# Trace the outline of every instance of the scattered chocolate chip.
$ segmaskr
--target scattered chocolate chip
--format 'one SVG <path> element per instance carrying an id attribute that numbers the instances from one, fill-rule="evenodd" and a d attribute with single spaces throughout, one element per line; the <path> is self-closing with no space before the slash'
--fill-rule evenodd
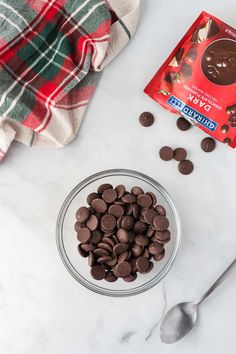
<path id="1" fill-rule="evenodd" d="M 144 112 L 140 115 L 139 120 L 140 124 L 145 127 L 147 127 L 151 126 L 154 122 L 154 118 L 153 114 L 152 114 L 149 112 Z"/>
<path id="2" fill-rule="evenodd" d="M 174 159 L 177 161 L 182 161 L 186 159 L 187 155 L 187 151 L 183 148 L 176 148 L 174 151 Z"/>
<path id="3" fill-rule="evenodd" d="M 182 131 L 186 131 L 190 129 L 191 127 L 191 123 L 189 121 L 182 117 L 179 117 L 177 120 L 176 124 L 179 130 L 180 129 Z"/>
<path id="4" fill-rule="evenodd" d="M 214 139 L 210 137 L 208 137 L 204 138 L 201 142 L 201 147 L 204 152 L 212 152 L 215 148 L 216 144 Z"/>
<path id="5" fill-rule="evenodd" d="M 154 255 L 160 254 L 163 250 L 163 245 L 157 242 L 154 242 L 150 244 L 148 249 L 151 254 Z"/>
<path id="6" fill-rule="evenodd" d="M 144 193 L 143 189 L 138 186 L 134 186 L 133 188 L 132 186 L 131 193 L 136 196 L 137 196 L 141 194 L 145 194 Z"/>
<path id="7" fill-rule="evenodd" d="M 109 213 L 110 214 L 114 216 L 118 219 L 120 217 L 124 214 L 124 208 L 120 205 L 114 204 L 110 206 L 108 211 Z"/>
<path id="8" fill-rule="evenodd" d="M 165 161 L 171 161 L 169 160 L 173 159 L 174 155 L 174 151 L 169 146 L 165 146 L 160 149 L 159 154 L 160 158 Z"/>
<path id="9" fill-rule="evenodd" d="M 188 160 L 183 160 L 185 161 L 181 161 L 178 166 L 179 172 L 184 175 L 188 175 L 191 174 L 194 168 L 193 164 L 192 162 Z"/>
<path id="10" fill-rule="evenodd" d="M 118 240 L 122 243 L 127 243 L 129 241 L 129 237 L 128 232 L 124 229 L 118 229 L 117 233 L 116 233 Z"/>

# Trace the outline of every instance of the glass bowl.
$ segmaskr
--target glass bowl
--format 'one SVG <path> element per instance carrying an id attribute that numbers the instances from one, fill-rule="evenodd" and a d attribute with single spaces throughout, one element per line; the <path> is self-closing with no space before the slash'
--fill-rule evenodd
<path id="1" fill-rule="evenodd" d="M 56 236 L 58 251 L 65 266 L 70 273 L 79 283 L 92 291 L 106 296 L 121 297 L 135 295 L 143 292 L 151 288 L 159 282 L 167 273 L 171 267 L 176 257 L 179 246 L 181 234 L 181 225 L 179 216 L 175 206 L 170 196 L 160 184 L 153 179 L 139 172 L 123 169 L 114 169 L 97 173 L 87 178 L 76 186 L 67 197 L 61 207 L 58 217 L 56 229 Z M 165 256 L 160 262 L 154 262 L 154 267 L 150 273 L 144 274 L 138 274 L 137 278 L 134 282 L 128 283 L 119 278 L 115 283 L 110 283 L 104 280 L 100 281 L 94 280 L 90 274 L 90 268 L 87 263 L 87 259 L 82 257 L 78 254 L 77 247 L 78 243 L 74 228 L 76 211 L 80 206 L 87 205 L 86 200 L 88 194 L 97 190 L 97 186 L 104 183 L 109 183 L 115 186 L 119 184 L 124 184 L 129 191 L 132 186 L 138 185 L 146 192 L 151 191 L 156 195 L 158 203 L 165 207 L 170 224 L 171 239 L 165 246 Z"/>

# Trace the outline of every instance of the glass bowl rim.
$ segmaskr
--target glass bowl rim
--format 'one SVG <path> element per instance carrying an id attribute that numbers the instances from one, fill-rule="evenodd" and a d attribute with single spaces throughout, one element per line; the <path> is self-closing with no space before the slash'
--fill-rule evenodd
<path id="1" fill-rule="evenodd" d="M 75 186 L 67 196 L 62 204 L 57 218 L 56 227 L 56 241 L 58 252 L 65 267 L 75 280 L 88 289 L 98 294 L 113 297 L 124 297 L 136 295 L 144 292 L 150 289 L 162 280 L 171 268 L 177 255 L 179 249 L 181 238 L 181 222 L 179 214 L 173 201 L 169 194 L 162 185 L 160 185 L 157 181 L 143 173 L 129 169 L 110 169 L 101 171 L 91 175 L 83 180 Z M 149 281 L 132 289 L 118 290 L 112 290 L 92 283 L 86 279 L 74 268 L 69 259 L 66 252 L 63 241 L 63 229 L 64 221 L 68 208 L 75 197 L 86 187 L 91 183 L 105 177 L 118 176 L 125 176 L 134 177 L 147 183 L 157 190 L 161 194 L 168 204 L 173 214 L 176 228 L 176 238 L 173 250 L 169 259 L 162 270 Z"/>

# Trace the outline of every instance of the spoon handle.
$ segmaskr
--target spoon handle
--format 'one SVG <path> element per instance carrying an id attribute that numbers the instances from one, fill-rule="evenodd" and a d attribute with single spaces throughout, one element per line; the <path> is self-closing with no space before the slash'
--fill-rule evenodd
<path id="1" fill-rule="evenodd" d="M 225 280 L 233 268 L 236 264 L 236 259 L 234 259 L 234 260 L 226 269 L 220 276 L 212 285 L 203 295 L 200 299 L 199 299 L 194 303 L 197 305 L 201 304 L 220 284 Z"/>

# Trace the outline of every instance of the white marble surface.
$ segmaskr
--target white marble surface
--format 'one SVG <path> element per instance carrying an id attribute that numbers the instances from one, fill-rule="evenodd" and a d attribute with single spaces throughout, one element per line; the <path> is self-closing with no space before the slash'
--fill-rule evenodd
<path id="1" fill-rule="evenodd" d="M 165 309 L 182 300 L 190 300 L 199 296 L 236 254 L 235 220 L 236 208 L 236 152 L 220 144 L 212 154 L 207 155 L 200 151 L 199 143 L 204 134 L 195 128 L 185 134 L 175 130 L 175 119 L 144 95 L 142 90 L 149 79 L 202 9 L 210 11 L 235 27 L 235 0 L 216 1 L 206 0 L 171 1 L 159 0 L 143 0 L 142 13 L 139 29 L 133 41 L 120 56 L 105 72 L 89 109 L 82 127 L 76 140 L 64 149 L 56 150 L 33 150 L 19 144 L 13 146 L 7 158 L 0 168 L 0 217 L 1 235 L 0 258 L 0 354 L 80 354 L 157 353 L 166 354 L 235 353 L 236 341 L 235 331 L 236 303 L 236 272 L 202 307 L 197 328 L 182 341 L 170 346 L 160 343 L 158 322 Z M 179 254 L 172 270 L 160 284 L 144 294 L 132 298 L 112 299 L 96 295 L 78 285 L 66 271 L 58 255 L 55 243 L 55 224 L 58 211 L 64 198 L 77 183 L 90 174 L 105 169 L 120 167 L 139 170 L 157 179 L 172 195 L 181 213 L 183 224 L 183 240 Z M 177 174 L 175 163 L 163 163 L 157 156 L 158 148 L 166 143 L 187 148 L 195 166 L 195 172 L 187 177 Z M 142 128 L 137 122 L 137 115 L 144 110 L 151 110 L 156 116 L 155 125 L 149 129 Z"/>

